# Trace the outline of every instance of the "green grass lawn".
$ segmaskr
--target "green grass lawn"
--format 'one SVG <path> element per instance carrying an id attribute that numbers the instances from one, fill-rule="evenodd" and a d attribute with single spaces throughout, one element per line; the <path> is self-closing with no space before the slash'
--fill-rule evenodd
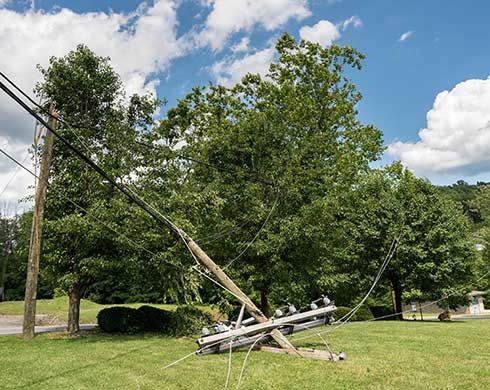
<path id="1" fill-rule="evenodd" d="M 64 323 L 67 321 L 68 301 L 68 297 L 60 297 L 55 299 L 39 300 L 37 302 L 37 314 L 41 315 L 43 314 L 57 317 L 59 323 L 60 322 Z M 82 300 L 80 314 L 80 323 L 85 324 L 96 323 L 96 316 L 101 309 L 112 306 L 127 306 L 136 308 L 144 304 L 141 303 L 128 304 L 120 305 L 102 305 L 86 300 Z M 23 315 L 23 301 L 9 301 L 0 303 L 0 315 Z M 150 304 L 153 306 L 169 310 L 173 310 L 178 306 L 167 304 Z M 207 307 L 199 306 L 202 310 L 211 310 Z"/>
<path id="2" fill-rule="evenodd" d="M 454 323 L 418 322 L 383 322 L 351 323 L 326 336 L 335 351 L 345 351 L 348 360 L 334 363 L 261 352 L 251 352 L 241 389 L 421 389 L 490 389 L 490 321 L 480 320 Z M 199 357 L 194 356 L 163 371 L 165 365 L 195 350 L 194 340 L 166 338 L 152 335 L 128 336 L 89 335 L 72 339 L 62 335 L 38 335 L 33 341 L 25 341 L 18 337 L 6 336 L 0 338 L 0 388 L 5 389 L 196 389 L 202 390 L 223 388 L 226 379 L 228 354 Z M 232 375 L 229 389 L 235 388 L 245 351 L 232 354 Z M 301 345 L 321 347 L 322 343 L 314 338 L 297 343 Z"/>

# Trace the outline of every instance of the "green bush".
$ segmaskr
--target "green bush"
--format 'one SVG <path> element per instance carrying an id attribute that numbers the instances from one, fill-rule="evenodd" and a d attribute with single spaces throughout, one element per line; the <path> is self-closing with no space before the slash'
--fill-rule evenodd
<path id="1" fill-rule="evenodd" d="M 155 307 L 144 305 L 137 309 L 142 315 L 143 322 L 141 325 L 141 329 L 145 331 L 154 332 L 159 332 L 167 334 L 171 332 L 172 322 L 173 313 L 169 311 L 163 310 Z"/>
<path id="2" fill-rule="evenodd" d="M 101 310 L 97 316 L 97 322 L 99 327 L 103 332 L 112 333 L 135 333 L 142 330 L 142 327 L 144 322 L 143 313 L 135 309 L 126 307 L 109 307 Z"/>
<path id="3" fill-rule="evenodd" d="M 175 336 L 184 336 L 196 334 L 200 332 L 203 326 L 208 325 L 212 322 L 212 318 L 210 314 L 205 312 L 194 306 L 187 305 L 178 307 L 173 314 L 171 334 Z"/>
<path id="4" fill-rule="evenodd" d="M 202 311 L 194 306 L 180 306 L 174 312 L 168 311 L 145 305 L 137 309 L 125 307 L 113 307 L 102 309 L 97 316 L 97 320 L 100 330 L 107 333 L 125 333 L 148 332 L 156 332 L 168 335 L 177 336 L 184 336 L 196 334 L 200 332 L 203 326 L 208 325 L 212 322 L 211 315 Z"/>
<path id="5" fill-rule="evenodd" d="M 372 313 L 369 309 L 368 307 L 363 305 L 356 312 L 349 320 L 350 321 L 364 321 L 371 320 L 374 318 Z M 334 319 L 339 320 L 351 312 L 352 308 L 347 307 L 343 306 L 339 306 L 334 314 Z M 343 322 L 345 319 L 344 317 Z"/>
<path id="6" fill-rule="evenodd" d="M 377 305 L 375 306 L 369 306 L 369 308 L 375 318 L 384 317 L 386 317 L 381 319 L 388 320 L 396 319 L 396 316 L 393 316 L 393 310 L 391 305 Z"/>

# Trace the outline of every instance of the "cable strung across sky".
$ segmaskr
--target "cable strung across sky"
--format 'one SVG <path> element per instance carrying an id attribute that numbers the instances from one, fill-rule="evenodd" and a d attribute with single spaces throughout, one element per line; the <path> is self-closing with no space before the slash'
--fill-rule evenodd
<path id="1" fill-rule="evenodd" d="M 47 129 L 59 140 L 65 145 L 88 165 L 119 190 L 131 201 L 135 203 L 157 221 L 171 230 L 173 234 L 178 234 L 178 230 L 171 220 L 157 211 L 141 198 L 133 193 L 124 185 L 119 183 L 102 168 L 96 163 L 73 145 L 54 129 L 36 112 L 32 109 L 7 86 L 0 80 L 0 87 L 3 91 Z"/>

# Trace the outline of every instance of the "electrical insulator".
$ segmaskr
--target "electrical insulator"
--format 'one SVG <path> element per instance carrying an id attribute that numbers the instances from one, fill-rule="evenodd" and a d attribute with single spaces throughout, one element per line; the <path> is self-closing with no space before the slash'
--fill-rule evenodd
<path id="1" fill-rule="evenodd" d="M 294 305 L 289 305 L 288 309 L 288 313 L 291 315 L 297 312 L 297 310 Z"/>

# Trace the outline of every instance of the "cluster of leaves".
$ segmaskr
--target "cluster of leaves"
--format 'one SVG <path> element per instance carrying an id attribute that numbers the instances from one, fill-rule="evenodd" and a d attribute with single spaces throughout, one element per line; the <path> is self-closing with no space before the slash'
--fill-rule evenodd
<path id="1" fill-rule="evenodd" d="M 11 213 L 6 210 L 5 214 L 0 216 L 0 287 L 4 287 L 4 300 L 24 300 L 25 282 L 27 268 L 27 260 L 32 221 L 32 213 L 28 212 L 18 215 L 10 215 Z M 51 298 L 54 290 L 43 274 L 39 276 L 37 297 L 41 299 Z"/>

